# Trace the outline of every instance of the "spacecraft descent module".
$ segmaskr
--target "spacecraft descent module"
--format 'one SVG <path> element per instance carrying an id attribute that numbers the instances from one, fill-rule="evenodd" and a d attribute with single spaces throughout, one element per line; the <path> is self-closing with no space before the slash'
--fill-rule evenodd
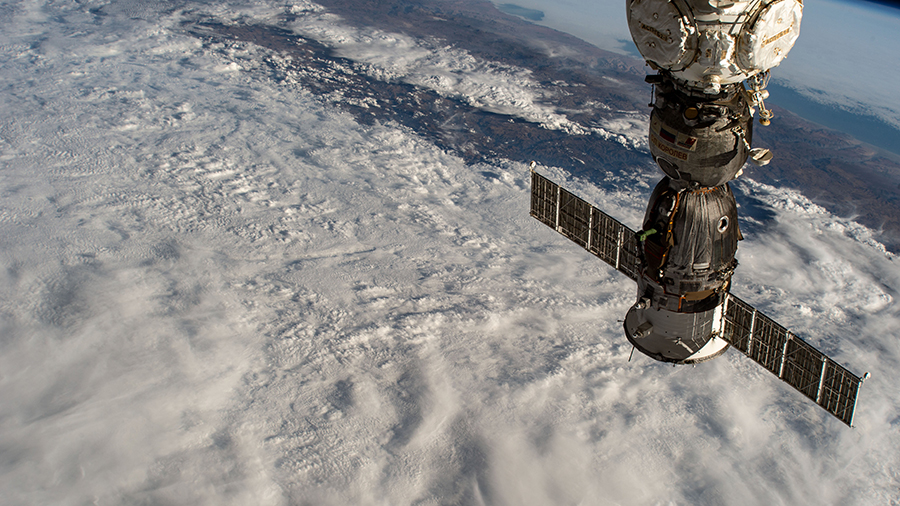
<path id="1" fill-rule="evenodd" d="M 628 24 L 634 41 L 648 65 L 659 73 L 646 77 L 654 89 L 649 134 L 650 153 L 665 175 L 650 196 L 641 231 L 635 232 L 533 171 L 531 214 L 637 281 L 637 301 L 626 314 L 624 325 L 626 336 L 634 348 L 657 360 L 679 364 L 699 363 L 716 357 L 732 345 L 846 423 L 851 426 L 861 380 L 780 325 L 729 293 L 738 241 L 742 239 L 738 223 L 737 206 L 728 182 L 739 176 L 747 160 L 763 166 L 773 158 L 768 149 L 752 148 L 752 119 L 758 110 L 760 123 L 767 126 L 773 115 L 766 107 L 768 72 L 785 58 L 798 37 L 803 8 L 802 0 L 627 0 Z"/>

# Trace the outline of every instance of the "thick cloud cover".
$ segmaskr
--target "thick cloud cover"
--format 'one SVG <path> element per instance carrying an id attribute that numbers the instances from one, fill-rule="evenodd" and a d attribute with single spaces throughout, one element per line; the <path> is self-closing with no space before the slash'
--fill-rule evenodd
<path id="1" fill-rule="evenodd" d="M 508 161 L 469 166 L 395 124 L 363 126 L 298 85 L 272 83 L 253 66 L 271 55 L 249 44 L 207 45 L 180 32 L 180 21 L 200 10 L 221 18 L 271 22 L 283 5 L 186 5 L 159 13 L 144 3 L 22 2 L 0 10 L 0 101 L 0 274 L 0 491 L 6 504 L 750 504 L 884 504 L 897 501 L 900 419 L 896 386 L 898 365 L 897 261 L 854 222 L 836 218 L 798 194 L 745 181 L 738 184 L 747 223 L 735 291 L 857 372 L 873 372 L 862 393 L 855 429 L 847 428 L 735 352 L 702 366 L 672 368 L 638 356 L 632 361 L 618 321 L 632 301 L 634 284 L 528 217 L 528 168 Z M 413 65 L 400 35 L 364 46 L 363 36 L 331 19 L 336 29 L 353 35 L 345 54 L 420 79 L 426 61 L 460 76 L 450 91 L 491 108 L 477 84 L 496 71 L 523 78 L 491 98 L 514 96 L 522 118 L 530 114 L 527 76 L 435 46 L 416 45 Z M 657 177 L 649 163 L 645 172 L 596 187 L 551 167 L 543 172 L 633 226 L 638 222 L 647 190 Z M 315 5 L 296 5 L 295 11 L 318 13 Z"/>

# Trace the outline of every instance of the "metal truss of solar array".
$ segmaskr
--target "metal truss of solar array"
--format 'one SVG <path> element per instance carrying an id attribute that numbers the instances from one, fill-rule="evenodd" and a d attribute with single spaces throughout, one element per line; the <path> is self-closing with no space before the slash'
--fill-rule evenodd
<path id="1" fill-rule="evenodd" d="M 603 260 L 635 281 L 639 278 L 640 260 L 635 232 L 601 211 L 532 170 L 531 215 Z"/>
<path id="2" fill-rule="evenodd" d="M 795 335 L 736 296 L 729 294 L 726 301 L 723 336 L 731 345 L 796 389 L 848 425 L 852 426 L 858 392 L 862 382 L 861 378 L 853 374 Z"/>
<path id="3" fill-rule="evenodd" d="M 728 294 L 726 304 L 722 336 L 731 345 L 796 389 L 848 425 L 852 425 L 857 396 L 862 380 L 777 323 L 734 295 Z M 531 215 L 587 250 L 636 281 L 640 275 L 639 247 L 634 231 L 536 172 L 532 171 Z"/>

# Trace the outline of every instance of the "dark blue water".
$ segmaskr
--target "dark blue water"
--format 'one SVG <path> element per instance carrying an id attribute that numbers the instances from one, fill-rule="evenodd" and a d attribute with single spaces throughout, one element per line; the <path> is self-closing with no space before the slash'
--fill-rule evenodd
<path id="1" fill-rule="evenodd" d="M 768 86 L 770 97 L 767 103 L 775 104 L 805 119 L 819 124 L 831 129 L 846 133 L 864 142 L 896 154 L 900 155 L 900 131 L 876 117 L 856 114 L 817 102 L 788 87 L 782 86 L 773 80 Z"/>
<path id="2" fill-rule="evenodd" d="M 896 0 L 865 0 L 861 3 L 871 3 L 894 8 L 900 10 L 900 1 Z"/>
<path id="3" fill-rule="evenodd" d="M 503 12 L 508 14 L 518 16 L 531 21 L 541 21 L 544 17 L 544 12 L 540 10 L 525 8 L 515 4 L 505 3 L 497 6 L 498 9 Z"/>

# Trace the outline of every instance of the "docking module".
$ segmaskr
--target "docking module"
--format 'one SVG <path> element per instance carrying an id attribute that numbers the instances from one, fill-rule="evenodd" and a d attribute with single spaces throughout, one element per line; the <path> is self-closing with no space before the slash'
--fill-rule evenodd
<path id="1" fill-rule="evenodd" d="M 758 115 L 761 125 L 768 125 L 774 114 L 765 106 L 769 71 L 785 58 L 799 36 L 803 7 L 802 0 L 626 0 L 628 24 L 633 40 L 648 65 L 656 72 L 645 79 L 654 88 L 649 133 L 649 152 L 664 175 L 651 194 L 640 231 L 635 232 L 532 169 L 531 215 L 596 255 L 637 282 L 637 298 L 624 317 L 625 336 L 635 349 L 656 360 L 678 364 L 694 364 L 711 360 L 733 346 L 848 425 L 852 425 L 858 392 L 863 380 L 810 345 L 730 292 L 740 231 L 736 201 L 728 183 L 740 175 L 746 161 L 765 166 L 774 156 L 768 149 L 752 147 L 753 117 Z"/>

